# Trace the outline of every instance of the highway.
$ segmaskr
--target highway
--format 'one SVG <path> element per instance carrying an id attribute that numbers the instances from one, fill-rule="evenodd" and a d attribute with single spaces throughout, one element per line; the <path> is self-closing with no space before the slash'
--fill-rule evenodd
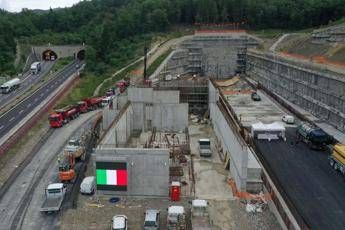
<path id="1" fill-rule="evenodd" d="M 38 83 L 50 70 L 53 66 L 55 62 L 49 61 L 42 61 L 41 70 L 38 74 L 34 75 L 35 74 L 31 74 L 30 69 L 28 72 L 24 73 L 21 79 L 21 83 L 20 87 L 16 90 L 11 92 L 8 94 L 0 94 L 0 109 L 1 109 L 14 100 L 18 97 L 25 93 L 30 87 Z"/>
<path id="2" fill-rule="evenodd" d="M 345 223 L 345 203 L 342 201 L 345 196 L 345 190 L 344 177 L 330 166 L 325 152 L 310 150 L 307 145 L 301 142 L 296 144 L 295 128 L 288 128 L 286 131 L 287 142 L 277 141 L 255 140 L 255 144 L 260 152 L 259 157 L 268 165 L 267 169 L 268 173 L 276 179 L 279 185 L 288 198 L 294 205 L 298 213 L 305 221 L 311 229 L 344 229 Z"/>
<path id="3" fill-rule="evenodd" d="M 54 91 L 69 77 L 75 72 L 77 71 L 76 67 L 76 62 L 73 62 L 60 72 L 58 73 L 50 80 L 40 88 L 31 95 L 23 100 L 10 110 L 8 111 L 0 117 L 0 139 L 3 137 L 13 128 L 24 118 L 37 106 L 44 100 Z M 83 64 L 81 63 L 78 65 L 80 66 Z"/>

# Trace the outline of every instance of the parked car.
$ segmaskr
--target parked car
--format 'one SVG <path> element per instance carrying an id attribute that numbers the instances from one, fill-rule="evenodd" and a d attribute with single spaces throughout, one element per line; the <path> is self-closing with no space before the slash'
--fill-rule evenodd
<path id="1" fill-rule="evenodd" d="M 158 230 L 159 228 L 160 212 L 159 210 L 149 209 L 147 211 L 146 209 L 144 224 L 144 230 Z"/>
<path id="2" fill-rule="evenodd" d="M 251 95 L 251 99 L 254 101 L 261 101 L 261 97 L 255 92 L 254 91 Z"/>
<path id="3" fill-rule="evenodd" d="M 124 215 L 115 215 L 114 217 L 113 215 L 112 222 L 112 230 L 126 230 L 128 229 L 127 224 L 127 217 Z"/>
<path id="4" fill-rule="evenodd" d="M 85 177 L 82 182 L 80 186 L 80 193 L 83 194 L 94 194 L 96 186 L 95 179 L 94 175 L 89 177 Z"/>
<path id="5" fill-rule="evenodd" d="M 293 116 L 289 115 L 286 115 L 282 116 L 282 121 L 288 124 L 294 124 L 295 121 Z"/>

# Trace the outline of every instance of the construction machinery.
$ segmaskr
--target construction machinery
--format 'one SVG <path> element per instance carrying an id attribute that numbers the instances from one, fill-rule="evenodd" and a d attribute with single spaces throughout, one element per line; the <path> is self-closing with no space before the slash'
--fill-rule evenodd
<path id="1" fill-rule="evenodd" d="M 208 209 L 208 204 L 206 200 L 194 200 L 192 201 L 191 216 L 192 230 L 210 230 L 212 229 L 211 226 L 209 214 Z"/>
<path id="2" fill-rule="evenodd" d="M 329 157 L 329 162 L 332 167 L 336 170 L 341 172 L 341 173 L 345 175 L 345 145 L 343 144 L 338 143 L 333 146 L 332 153 Z"/>
<path id="3" fill-rule="evenodd" d="M 80 142 L 79 140 L 71 139 L 68 143 L 68 144 L 64 149 L 62 156 L 60 156 L 58 160 L 59 162 L 59 178 L 61 182 L 71 182 L 75 179 L 76 175 L 75 169 L 74 168 L 76 163 L 76 159 L 85 160 L 86 155 L 86 151 L 84 147 Z"/>
<path id="4" fill-rule="evenodd" d="M 296 134 L 298 139 L 303 141 L 304 142 L 312 149 L 316 149 L 320 150 L 324 148 L 330 141 L 331 140 L 330 136 L 321 129 L 312 125 L 308 123 L 302 123 L 298 126 Z"/>

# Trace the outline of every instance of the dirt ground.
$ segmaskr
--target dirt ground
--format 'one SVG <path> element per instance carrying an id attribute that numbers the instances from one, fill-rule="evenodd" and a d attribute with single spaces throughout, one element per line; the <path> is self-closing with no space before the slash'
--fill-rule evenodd
<path id="1" fill-rule="evenodd" d="M 75 229 L 110 229 L 111 223 L 111 219 L 114 215 L 123 214 L 128 217 L 129 229 L 142 229 L 144 220 L 144 211 L 149 208 L 157 209 L 161 210 L 160 229 L 166 229 L 166 222 L 167 208 L 171 205 L 180 205 L 184 206 L 187 213 L 188 224 L 187 229 L 191 229 L 190 222 L 190 200 L 195 198 L 206 199 L 209 203 L 209 209 L 210 215 L 214 229 L 230 230 L 231 229 L 239 230 L 246 229 L 281 229 L 273 214 L 269 211 L 265 209 L 262 213 L 248 214 L 245 210 L 245 205 L 233 197 L 232 192 L 226 181 L 228 175 L 228 171 L 224 169 L 223 165 L 212 143 L 213 156 L 209 158 L 200 157 L 198 153 L 198 139 L 203 138 L 210 138 L 213 144 L 215 137 L 210 125 L 204 124 L 197 124 L 190 121 L 189 131 L 191 144 L 191 153 L 193 154 L 194 172 L 196 182 L 195 189 L 195 196 L 182 198 L 181 202 L 170 202 L 168 198 L 138 197 L 121 197 L 119 202 L 115 204 L 109 203 L 109 196 L 92 196 L 78 195 L 77 209 L 70 209 L 63 213 L 60 228 L 64 230 Z M 93 175 L 93 169 L 91 162 L 85 176 Z"/>

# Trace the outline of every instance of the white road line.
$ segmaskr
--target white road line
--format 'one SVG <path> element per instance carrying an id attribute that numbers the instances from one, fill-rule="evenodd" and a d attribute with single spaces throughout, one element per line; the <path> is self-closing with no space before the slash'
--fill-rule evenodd
<path id="1" fill-rule="evenodd" d="M 0 128 L 0 130 L 5 126 L 1 125 Z"/>
<path id="2" fill-rule="evenodd" d="M 41 98 L 44 94 L 42 93 L 40 94 Z"/>
<path id="3" fill-rule="evenodd" d="M 22 111 L 19 111 L 19 114 L 23 113 L 24 110 L 20 110 Z"/>
<path id="4" fill-rule="evenodd" d="M 26 106 L 29 107 L 31 106 L 31 103 L 30 103 Z"/>
<path id="5" fill-rule="evenodd" d="M 12 117 L 9 121 L 11 122 L 12 121 L 16 118 L 14 117 Z"/>
<path id="6" fill-rule="evenodd" d="M 35 98 L 35 101 L 39 100 L 37 99 L 39 98 Z"/>

